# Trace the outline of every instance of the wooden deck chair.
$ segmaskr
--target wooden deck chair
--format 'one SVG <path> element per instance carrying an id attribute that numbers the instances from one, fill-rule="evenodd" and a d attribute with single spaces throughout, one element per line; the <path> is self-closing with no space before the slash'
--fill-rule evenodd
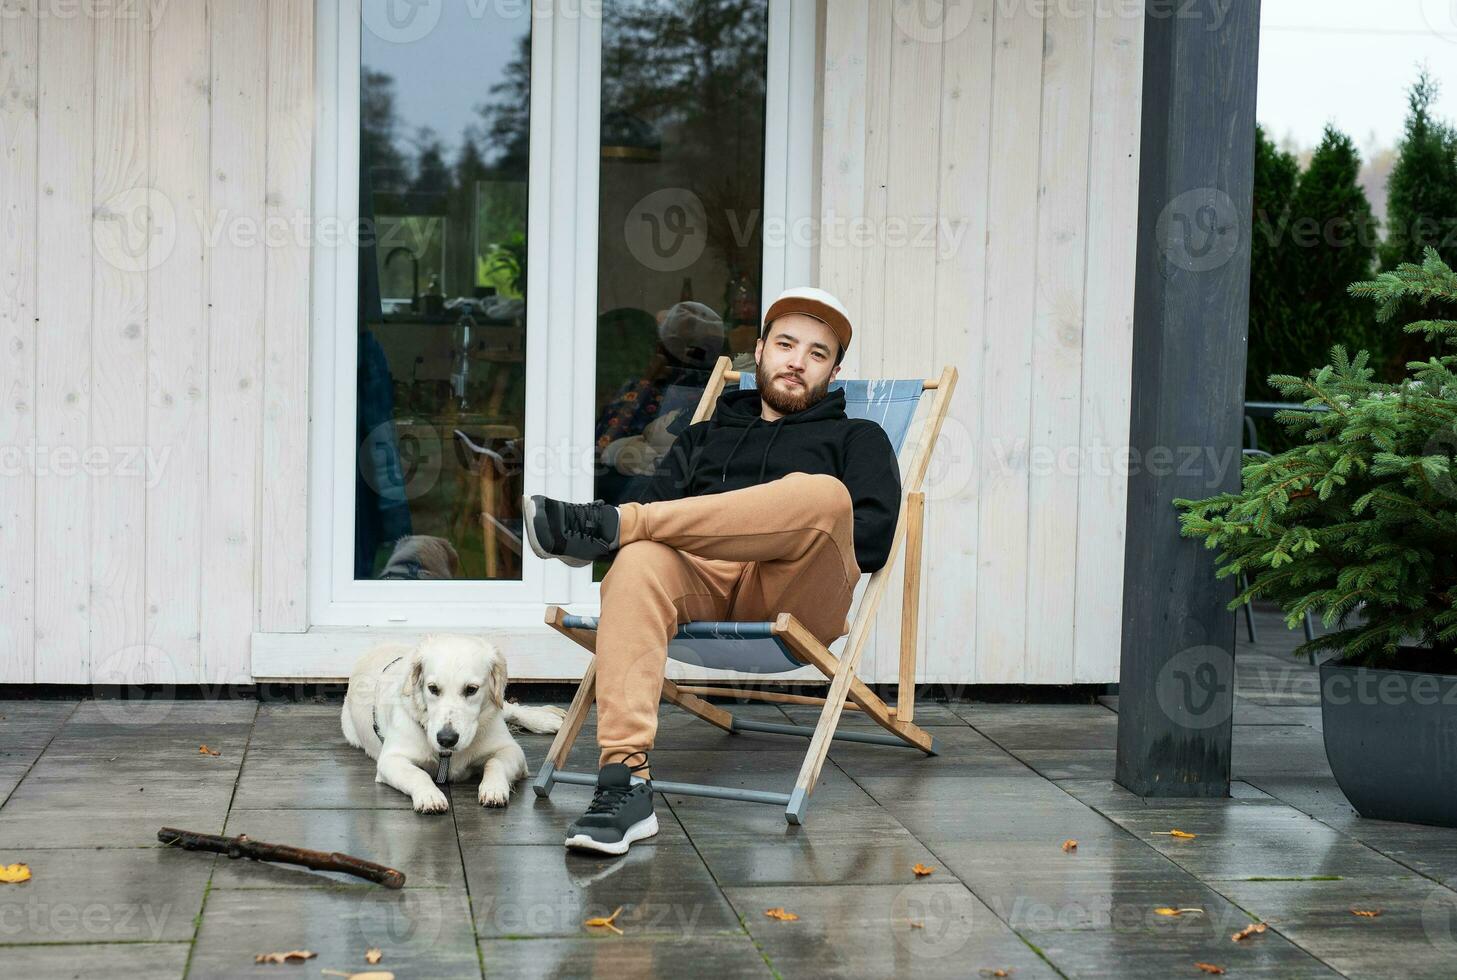
<path id="1" fill-rule="evenodd" d="M 691 622 L 681 626 L 667 648 L 670 659 L 701 666 L 761 674 L 782 673 L 810 664 L 831 682 L 824 698 L 773 692 L 687 686 L 663 679 L 662 698 L 727 732 L 755 732 L 810 737 L 810 744 L 795 785 L 789 793 L 653 780 L 656 792 L 781 805 L 790 824 L 801 824 L 832 740 L 916 748 L 929 755 L 936 755 L 935 739 L 913 723 L 924 493 L 921 486 L 955 386 L 957 371 L 948 366 L 937 379 L 835 381 L 830 388 L 844 388 L 848 416 L 875 419 L 886 431 L 902 460 L 902 505 L 886 565 L 872 574 L 854 613 L 842 656 L 836 657 L 790 614 L 780 614 L 774 622 Z M 856 676 L 856 670 L 902 544 L 906 544 L 897 700 L 890 707 Z M 595 664 L 588 666 L 558 735 L 532 784 L 536 795 L 546 798 L 556 783 L 595 785 L 596 773 L 566 771 L 566 760 L 595 697 Z M 713 694 L 782 703 L 822 705 L 819 723 L 812 727 L 736 718 L 729 710 L 702 699 Z M 594 652 L 597 618 L 570 614 L 557 606 L 548 607 L 545 622 L 590 652 Z M 696 422 L 708 418 L 726 383 L 753 386 L 753 374 L 733 372 L 727 357 L 719 359 L 692 419 Z M 889 733 L 836 730 L 845 707 L 861 710 Z M 913 439 L 912 424 L 927 393 L 931 402 Z"/>

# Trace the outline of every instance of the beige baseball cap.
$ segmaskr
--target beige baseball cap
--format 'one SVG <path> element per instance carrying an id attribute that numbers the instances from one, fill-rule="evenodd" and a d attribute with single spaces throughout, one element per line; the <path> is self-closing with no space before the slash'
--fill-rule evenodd
<path id="1" fill-rule="evenodd" d="M 827 291 L 813 287 L 793 287 L 780 293 L 766 312 L 764 319 L 765 328 L 778 317 L 788 313 L 803 313 L 821 321 L 831 328 L 840 343 L 842 351 L 848 348 L 852 335 L 852 328 L 847 311 L 837 298 Z"/>

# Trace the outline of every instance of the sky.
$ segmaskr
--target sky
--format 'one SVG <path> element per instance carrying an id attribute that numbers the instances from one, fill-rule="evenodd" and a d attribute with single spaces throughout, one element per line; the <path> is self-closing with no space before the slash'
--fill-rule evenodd
<path id="1" fill-rule="evenodd" d="M 1257 117 L 1277 143 L 1291 136 L 1297 146 L 1307 149 L 1317 144 L 1328 120 L 1350 135 L 1360 149 L 1393 146 L 1400 137 L 1406 110 L 1406 92 L 1423 62 L 1442 86 L 1436 112 L 1445 119 L 1457 119 L 1457 0 L 1262 0 Z"/>
<path id="2" fill-rule="evenodd" d="M 490 88 L 503 77 L 503 68 L 517 56 L 519 37 L 529 29 L 528 0 L 501 0 L 497 2 L 451 0 L 440 6 L 424 4 L 417 8 L 419 31 L 414 20 L 406 20 L 395 34 L 385 14 L 397 0 L 364 0 L 364 22 L 361 29 L 361 53 L 366 67 L 390 73 L 395 79 L 396 107 L 400 126 L 397 136 L 407 141 L 415 136 L 417 126 L 429 125 L 445 146 L 447 162 L 452 160 L 466 126 L 482 124 L 475 107 L 491 100 Z M 411 11 L 409 4 L 398 3 L 398 9 Z"/>

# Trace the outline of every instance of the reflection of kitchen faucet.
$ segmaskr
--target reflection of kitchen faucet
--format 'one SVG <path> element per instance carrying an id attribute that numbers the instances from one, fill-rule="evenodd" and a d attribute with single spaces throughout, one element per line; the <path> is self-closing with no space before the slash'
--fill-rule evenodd
<path id="1" fill-rule="evenodd" d="M 411 312 L 419 312 L 420 286 L 420 264 L 419 257 L 410 249 L 404 246 L 397 246 L 386 255 L 383 266 L 388 269 L 394 257 L 399 253 L 403 253 L 409 257 L 412 263 L 412 291 L 410 308 Z"/>

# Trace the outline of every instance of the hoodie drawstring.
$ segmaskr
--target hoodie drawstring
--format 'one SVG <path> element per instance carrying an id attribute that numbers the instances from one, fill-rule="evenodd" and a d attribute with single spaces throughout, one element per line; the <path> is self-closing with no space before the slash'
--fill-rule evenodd
<path id="1" fill-rule="evenodd" d="M 762 459 L 757 482 L 762 485 L 766 473 L 767 463 L 773 443 L 781 428 L 786 418 L 782 416 L 779 420 L 774 423 Z"/>
<path id="2" fill-rule="evenodd" d="M 728 455 L 723 466 L 721 476 L 721 483 L 726 482 L 728 466 L 734 456 L 754 426 L 757 425 L 760 419 L 754 418 L 744 430 L 740 437 Z"/>
<path id="3" fill-rule="evenodd" d="M 741 446 L 752 430 L 761 420 L 756 418 L 750 420 L 726 458 L 722 468 L 720 482 L 726 482 L 729 465 Z M 782 417 L 774 423 L 762 457 L 757 483 L 763 483 L 772 446 L 786 418 Z"/>

